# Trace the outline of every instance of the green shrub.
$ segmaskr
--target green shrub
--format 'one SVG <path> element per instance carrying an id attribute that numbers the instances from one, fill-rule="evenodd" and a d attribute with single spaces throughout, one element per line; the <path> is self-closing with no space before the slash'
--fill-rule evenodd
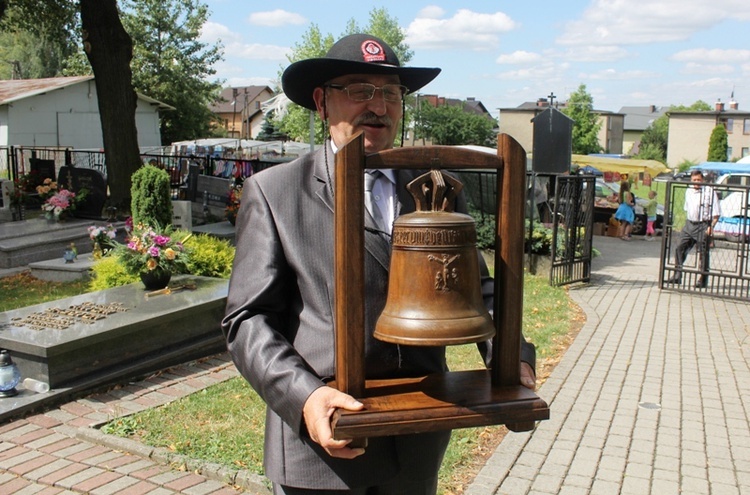
<path id="1" fill-rule="evenodd" d="M 90 291 L 96 291 L 116 287 L 139 281 L 138 275 L 130 275 L 127 271 L 124 266 L 115 255 L 108 255 L 97 261 L 93 266 L 93 277 L 90 284 Z"/>
<path id="2" fill-rule="evenodd" d="M 528 253 L 546 255 L 550 255 L 553 238 L 553 230 L 538 222 L 534 222 L 530 237 L 529 234 L 529 220 L 525 220 L 525 245 L 524 252 Z"/>
<path id="3" fill-rule="evenodd" d="M 189 273 L 199 276 L 226 278 L 230 276 L 235 253 L 235 247 L 231 245 L 229 241 L 206 234 L 194 234 L 185 243 L 188 255 L 187 267 Z"/>
<path id="4" fill-rule="evenodd" d="M 235 253 L 235 248 L 228 241 L 206 234 L 194 234 L 184 230 L 178 230 L 171 233 L 174 238 L 184 242 L 187 260 L 185 269 L 175 273 L 185 273 L 198 276 L 215 277 L 226 279 L 230 276 Z M 117 255 L 118 250 L 114 250 L 111 255 L 106 256 L 96 262 L 93 267 L 93 277 L 90 283 L 90 290 L 95 291 L 116 287 L 140 281 L 139 276 L 129 274 L 123 262 Z"/>
<path id="5" fill-rule="evenodd" d="M 531 238 L 529 240 L 529 219 L 525 221 L 524 237 L 525 247 L 524 252 L 528 253 L 548 255 L 551 254 L 552 236 L 553 233 L 551 229 L 538 222 L 534 222 L 534 227 L 531 234 Z M 477 246 L 480 250 L 495 249 L 495 215 L 485 213 L 484 215 L 476 208 L 469 204 L 469 213 L 476 222 L 477 238 Z"/>
<path id="6" fill-rule="evenodd" d="M 165 227 L 172 224 L 173 211 L 170 188 L 170 177 L 166 171 L 150 165 L 144 165 L 135 172 L 131 179 L 131 211 L 134 225 L 142 224 L 154 227 Z"/>

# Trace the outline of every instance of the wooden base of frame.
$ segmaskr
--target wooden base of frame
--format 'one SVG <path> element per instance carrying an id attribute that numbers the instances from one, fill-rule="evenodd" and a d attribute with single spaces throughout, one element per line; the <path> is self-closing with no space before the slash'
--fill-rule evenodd
<path id="1" fill-rule="evenodd" d="M 372 437 L 438 431 L 459 428 L 505 424 L 514 432 L 532 429 L 535 421 L 549 419 L 548 405 L 532 391 L 522 386 L 493 387 L 489 370 L 473 370 L 429 375 L 418 378 L 378 380 L 367 380 L 365 397 L 359 399 L 365 406 L 364 410 L 355 412 L 338 410 L 334 417 L 334 438 L 341 439 Z"/>

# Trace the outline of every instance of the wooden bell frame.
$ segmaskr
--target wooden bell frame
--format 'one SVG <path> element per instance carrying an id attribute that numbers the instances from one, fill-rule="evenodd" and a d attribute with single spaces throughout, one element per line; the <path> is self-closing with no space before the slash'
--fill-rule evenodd
<path id="1" fill-rule="evenodd" d="M 548 405 L 532 391 L 520 385 L 520 354 L 522 334 L 524 227 L 524 216 L 526 196 L 526 155 L 524 150 L 511 136 L 499 134 L 497 156 L 464 148 L 441 146 L 400 148 L 364 155 L 364 136 L 360 133 L 339 149 L 335 162 L 334 216 L 335 220 L 335 381 L 328 384 L 353 396 L 365 405 L 362 411 L 336 411 L 332 424 L 335 439 L 350 439 L 428 432 L 505 423 L 511 431 L 532 430 L 536 421 L 550 418 Z M 432 374 L 423 377 L 365 380 L 364 324 L 365 320 L 364 237 L 364 169 L 495 169 L 497 173 L 498 209 L 496 217 L 494 315 L 496 334 L 493 338 L 493 368 Z"/>

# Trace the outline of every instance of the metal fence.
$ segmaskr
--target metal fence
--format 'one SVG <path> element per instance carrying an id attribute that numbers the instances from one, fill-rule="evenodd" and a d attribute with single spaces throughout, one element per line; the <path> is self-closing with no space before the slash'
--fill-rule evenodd
<path id="1" fill-rule="evenodd" d="M 212 155 L 177 155 L 150 153 L 142 153 L 140 157 L 143 164 L 150 163 L 167 171 L 170 178 L 173 199 L 190 199 L 182 196 L 188 195 L 188 175 L 191 170 L 197 170 L 199 174 L 241 181 L 253 174 L 282 162 L 289 161 L 297 156 L 282 157 L 264 156 L 255 159 L 235 158 L 225 158 Z M 16 180 L 23 175 L 31 173 L 40 161 L 54 168 L 54 179 L 58 176 L 61 167 L 68 166 L 98 170 L 106 180 L 107 176 L 106 158 L 104 151 L 75 150 L 67 148 L 41 148 L 18 146 L 0 147 L 0 177 L 6 177 L 11 180 Z"/>
<path id="2" fill-rule="evenodd" d="M 562 175 L 556 177 L 556 184 L 554 200 L 554 215 L 551 260 L 550 285 L 559 286 L 573 283 L 590 281 L 592 253 L 595 176 Z"/>
<path id="3" fill-rule="evenodd" d="M 700 182 L 697 186 L 689 182 L 668 182 L 666 191 L 664 231 L 659 281 L 661 288 L 686 292 L 692 292 L 732 299 L 750 300 L 750 268 L 748 264 L 750 241 L 750 212 L 750 186 L 709 184 Z M 684 206 L 687 190 L 699 186 L 702 199 L 699 219 L 710 218 L 713 205 L 718 202 L 721 215 L 712 236 L 700 235 L 708 226 L 707 221 L 699 225 L 689 223 Z M 685 253 L 683 263 L 679 259 Z"/>

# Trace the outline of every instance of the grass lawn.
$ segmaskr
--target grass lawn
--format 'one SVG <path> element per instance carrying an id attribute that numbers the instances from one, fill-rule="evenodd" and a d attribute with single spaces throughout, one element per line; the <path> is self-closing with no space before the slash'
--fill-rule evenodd
<path id="1" fill-rule="evenodd" d="M 244 380 L 237 378 L 209 388 L 164 406 L 114 420 L 103 428 L 105 432 L 136 439 L 148 445 L 167 448 L 190 457 L 263 474 L 262 457 L 265 405 Z M 571 302 L 564 288 L 550 287 L 546 278 L 526 275 L 524 291 L 524 335 L 537 346 L 537 377 L 539 385 L 545 380 L 584 321 L 580 309 Z M 439 493 L 446 495 L 458 494 L 471 481 L 507 431 L 502 425 L 455 430 L 440 473 Z M 4 311 L 79 294 L 89 290 L 87 282 L 53 283 L 38 280 L 25 273 L 0 279 L 0 310 Z M 479 368 L 483 365 L 475 345 L 448 347 L 449 367 L 455 370 Z"/>

